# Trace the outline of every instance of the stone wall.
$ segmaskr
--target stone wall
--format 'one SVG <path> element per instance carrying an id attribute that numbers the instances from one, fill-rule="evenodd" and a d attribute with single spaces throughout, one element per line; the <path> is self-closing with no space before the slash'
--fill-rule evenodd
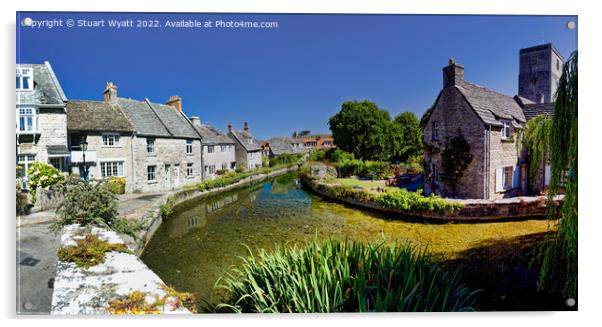
<path id="1" fill-rule="evenodd" d="M 522 147 L 517 147 L 516 143 L 514 139 L 514 134 L 518 132 L 512 127 L 511 128 L 512 137 L 507 140 L 502 140 L 502 132 L 500 127 L 492 127 L 489 133 L 490 137 L 490 167 L 488 175 L 489 181 L 489 186 L 487 194 L 489 199 L 498 199 L 512 197 L 516 196 L 518 191 L 520 190 L 520 185 L 509 190 L 503 191 L 496 191 L 496 169 L 508 166 L 511 166 L 517 169 L 521 169 L 518 165 L 522 162 Z"/>
<path id="2" fill-rule="evenodd" d="M 38 137 L 26 137 L 22 136 L 19 138 L 23 143 L 19 144 L 17 150 L 18 154 L 36 154 L 35 160 L 44 163 L 48 163 L 48 155 L 46 146 L 51 145 L 63 145 L 67 148 L 67 117 L 64 108 L 36 108 L 37 112 L 36 118 L 37 120 L 36 127 L 38 132 L 40 133 Z M 35 108 L 37 106 L 21 106 L 24 107 L 31 107 Z"/>
<path id="3" fill-rule="evenodd" d="M 163 298 L 167 296 L 163 281 L 136 256 L 128 253 L 108 252 L 105 257 L 105 262 L 89 268 L 76 267 L 76 263 L 59 261 L 57 265 L 57 274 L 54 281 L 54 289 L 52 298 L 51 315 L 75 315 L 108 314 L 107 309 L 110 301 L 126 296 L 134 291 L 146 292 L 146 302 L 152 304 L 157 298 Z M 71 225 L 64 228 L 61 240 L 61 247 L 76 245 L 75 240 L 82 238 L 85 233 L 83 229 L 77 225 Z M 116 233 L 98 228 L 92 228 L 91 233 L 112 244 L 121 244 L 125 243 Z M 161 313 L 175 313 L 186 314 L 191 312 L 180 306 L 174 306 L 175 299 L 167 297 L 169 303 L 160 307 Z"/>

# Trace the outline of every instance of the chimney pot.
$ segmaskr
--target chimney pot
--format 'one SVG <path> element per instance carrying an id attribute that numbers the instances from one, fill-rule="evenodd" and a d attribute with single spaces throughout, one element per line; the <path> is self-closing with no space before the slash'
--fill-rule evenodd
<path id="1" fill-rule="evenodd" d="M 198 116 L 190 116 L 190 121 L 191 121 L 193 125 L 198 126 L 202 125 L 201 124 L 200 117 Z"/>
<path id="2" fill-rule="evenodd" d="M 243 129 L 246 133 L 247 132 L 249 131 L 249 127 L 248 122 L 244 122 L 244 126 Z"/>
<path id="3" fill-rule="evenodd" d="M 116 103 L 117 99 L 117 86 L 111 82 L 107 82 L 105 89 L 103 92 L 103 98 L 105 103 L 112 103 L 110 104 Z"/>
<path id="4" fill-rule="evenodd" d="M 443 88 L 452 86 L 457 85 L 464 80 L 464 67 L 461 65 L 456 63 L 454 59 L 450 57 L 448 66 L 443 68 Z"/>
<path id="5" fill-rule="evenodd" d="M 231 132 L 232 132 L 233 128 L 233 126 L 231 122 L 229 122 L 228 125 L 228 131 Z"/>
<path id="6" fill-rule="evenodd" d="M 180 112 L 182 112 L 182 102 L 180 97 L 176 95 L 173 95 L 172 97 L 171 95 L 166 103 L 166 105 L 171 106 L 178 110 Z"/>

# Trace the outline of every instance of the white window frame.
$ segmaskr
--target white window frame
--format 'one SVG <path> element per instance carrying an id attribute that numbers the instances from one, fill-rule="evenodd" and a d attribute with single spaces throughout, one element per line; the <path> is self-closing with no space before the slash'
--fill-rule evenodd
<path id="1" fill-rule="evenodd" d="M 155 152 L 155 143 L 156 139 L 152 138 L 146 138 L 146 145 L 147 153 L 152 154 L 156 153 Z"/>
<path id="2" fill-rule="evenodd" d="M 496 189 L 495 191 L 499 193 L 508 191 L 519 187 L 520 181 L 519 174 L 520 172 L 519 165 L 511 166 L 504 166 L 496 168 L 496 178 L 495 183 Z"/>
<path id="3" fill-rule="evenodd" d="M 215 165 L 206 165 L 205 168 L 205 172 L 210 175 L 214 175 L 215 173 Z"/>
<path id="4" fill-rule="evenodd" d="M 187 175 L 187 178 L 193 178 L 194 176 L 194 164 L 192 163 L 187 163 L 186 171 Z"/>
<path id="5" fill-rule="evenodd" d="M 147 182 L 150 183 L 156 183 L 157 181 L 156 177 L 157 171 L 157 166 L 155 165 L 148 165 L 147 168 Z M 152 168 L 152 172 L 151 173 L 150 168 Z M 150 177 L 152 173 L 152 180 Z"/>
<path id="6" fill-rule="evenodd" d="M 221 169 L 223 170 L 227 170 L 228 168 L 228 163 L 224 162 L 222 163 L 222 167 Z"/>
<path id="7" fill-rule="evenodd" d="M 193 153 L 193 142 L 195 142 L 191 139 L 187 139 L 186 142 L 186 154 L 188 155 L 192 155 Z"/>
<path id="8" fill-rule="evenodd" d="M 17 157 L 18 165 L 19 165 L 23 166 L 24 172 L 22 176 L 23 177 L 27 177 L 29 165 L 30 164 L 36 161 L 36 155 L 34 154 L 18 154 Z"/>
<path id="9" fill-rule="evenodd" d="M 102 133 L 102 141 L 103 147 L 120 147 L 120 134 L 118 133 Z M 109 144 L 112 142 L 114 144 Z"/>
<path id="10" fill-rule="evenodd" d="M 226 152 L 228 149 L 227 145 L 220 145 L 220 151 L 222 152 Z"/>
<path id="11" fill-rule="evenodd" d="M 105 160 L 99 161 L 99 169 L 101 178 L 116 177 L 125 177 L 124 168 L 125 164 L 125 160 L 121 159 L 112 159 L 110 160 Z"/>
<path id="12" fill-rule="evenodd" d="M 507 121 L 503 120 L 502 123 L 503 127 L 502 125 L 501 136 L 502 140 L 507 140 L 511 138 L 511 132 L 510 125 L 511 125 L 509 121 Z"/>
<path id="13" fill-rule="evenodd" d="M 212 145 L 208 145 L 207 148 L 207 153 L 210 154 L 214 153 L 215 151 L 214 146 Z"/>
<path id="14" fill-rule="evenodd" d="M 36 108 L 32 107 L 16 107 L 16 127 L 17 133 L 37 132 L 37 112 Z M 21 129 L 21 120 L 22 116 L 24 119 L 24 129 Z M 30 126 L 27 118 L 31 118 L 31 124 Z"/>
<path id="15" fill-rule="evenodd" d="M 15 86 L 17 91 L 33 91 L 34 87 L 34 71 L 32 67 L 17 67 L 16 70 L 16 84 Z M 28 88 L 24 88 L 22 87 L 24 78 L 28 78 Z"/>

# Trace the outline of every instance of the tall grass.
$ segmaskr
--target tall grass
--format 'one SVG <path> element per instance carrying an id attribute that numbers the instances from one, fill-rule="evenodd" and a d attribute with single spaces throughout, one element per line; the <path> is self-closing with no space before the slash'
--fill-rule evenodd
<path id="1" fill-rule="evenodd" d="M 445 311 L 472 311 L 477 291 L 469 289 L 461 282 L 459 271 L 444 271 L 424 252 L 418 252 L 408 245 L 403 246 L 329 240 L 322 242 L 315 241 L 303 247 L 281 247 L 272 253 L 262 250 L 257 254 L 244 259 L 243 265 L 239 268 L 234 268 L 215 284 L 217 288 L 226 290 L 227 296 L 225 302 L 216 306 L 215 310 L 225 312 L 260 312 L 264 313 L 285 312 L 295 313 L 328 312 Z"/>

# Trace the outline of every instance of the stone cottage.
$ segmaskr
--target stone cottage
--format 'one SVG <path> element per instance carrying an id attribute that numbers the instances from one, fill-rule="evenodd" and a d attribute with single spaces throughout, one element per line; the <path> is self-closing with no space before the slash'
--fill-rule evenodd
<path id="1" fill-rule="evenodd" d="M 283 154 L 292 154 L 303 153 L 308 152 L 300 138 L 280 137 L 274 137 L 264 142 L 263 147 L 264 155 L 266 155 L 270 158 Z"/>
<path id="2" fill-rule="evenodd" d="M 464 80 L 464 67 L 450 58 L 449 65 L 443 68 L 443 87 L 436 100 L 431 114 L 423 131 L 423 139 L 425 146 L 425 157 L 426 176 L 424 184 L 425 194 L 433 193 L 451 197 L 490 199 L 505 198 L 527 193 L 529 189 L 535 189 L 539 186 L 528 187 L 527 170 L 527 154 L 515 140 L 515 136 L 528 120 L 540 114 L 550 113 L 553 105 L 545 102 L 554 88 L 539 87 L 537 92 L 532 94 L 519 91 L 519 96 L 511 97 L 468 82 Z M 473 159 L 463 174 L 454 195 L 450 186 L 442 177 L 442 152 L 448 144 L 449 140 L 459 134 L 468 142 Z M 524 49 L 521 52 L 521 71 L 536 71 L 545 67 L 531 68 L 522 61 L 537 62 L 541 67 L 541 62 L 531 61 L 523 53 L 530 53 Z M 523 83 L 531 83 L 532 79 L 520 77 L 518 90 L 527 90 Z M 554 83 L 554 79 L 545 79 L 549 84 Z M 548 51 L 554 52 L 553 47 L 547 47 Z M 556 67 L 546 66 L 549 71 Z M 535 102 L 530 98 L 534 98 L 540 102 Z"/>
<path id="3" fill-rule="evenodd" d="M 67 147 L 67 117 L 65 109 L 65 103 L 67 99 L 57 78 L 49 62 L 45 62 L 41 64 L 17 64 L 16 70 L 16 160 L 21 169 L 22 186 L 26 187 L 27 172 L 29 165 L 35 161 L 51 164 L 62 172 L 67 172 L 69 153 Z"/>
<path id="4" fill-rule="evenodd" d="M 203 158 L 203 168 L 202 172 L 203 176 L 203 180 L 208 179 L 213 179 L 217 177 L 219 173 L 224 173 L 228 171 L 232 171 L 236 169 L 236 164 L 235 141 L 219 130 L 208 124 L 202 124 L 198 116 L 191 116 L 190 120 L 197 131 L 202 136 Z"/>
<path id="5" fill-rule="evenodd" d="M 111 176 L 126 177 L 126 192 L 136 191 L 149 192 L 167 190 L 202 181 L 202 170 L 201 137 L 182 111 L 181 99 L 176 96 L 170 97 L 166 104 L 153 103 L 147 99 L 142 101 L 117 97 L 117 86 L 112 83 L 108 83 L 104 92 L 103 102 L 89 101 L 74 101 L 69 103 L 69 139 L 72 150 L 72 160 L 75 164 L 74 172 L 81 173 L 81 150 L 78 146 L 83 138 L 87 141 L 86 162 L 90 161 L 89 171 L 92 179 L 103 179 Z"/>
<path id="6" fill-rule="evenodd" d="M 232 124 L 228 124 L 228 136 L 235 141 L 236 163 L 238 167 L 244 167 L 247 171 L 262 167 L 262 149 L 260 143 L 252 137 L 249 131 L 249 126 L 246 121 L 242 131 L 238 131 L 233 128 Z"/>

